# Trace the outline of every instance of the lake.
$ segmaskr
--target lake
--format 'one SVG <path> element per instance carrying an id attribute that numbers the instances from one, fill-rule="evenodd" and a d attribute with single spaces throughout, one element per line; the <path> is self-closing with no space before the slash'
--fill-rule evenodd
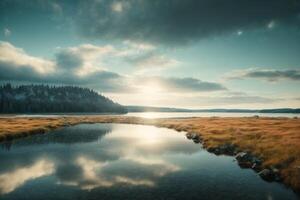
<path id="1" fill-rule="evenodd" d="M 84 124 L 55 130 L 43 135 L 36 135 L 8 142 L 0 143 L 0 199 L 16 199 L 20 200 L 51 199 L 55 200 L 64 199 L 152 199 L 217 199 L 243 200 L 251 199 L 255 200 L 298 199 L 297 195 L 279 183 L 270 183 L 263 181 L 252 169 L 240 169 L 233 157 L 227 156 L 217 156 L 208 152 L 202 148 L 200 144 L 195 144 L 186 138 L 184 133 L 164 128 L 157 128 L 152 126 L 115 124 Z"/>
<path id="2" fill-rule="evenodd" d="M 118 115 L 120 114 L 115 114 L 115 116 L 130 116 L 148 118 L 175 118 L 196 117 L 215 117 L 213 116 L 222 117 L 251 117 L 257 115 L 257 116 L 266 117 L 286 117 L 290 118 L 295 117 L 300 117 L 300 114 L 284 113 L 247 113 L 241 112 L 241 113 L 219 112 L 128 112 L 130 113 Z M 62 113 L 58 114 L 4 114 L 0 115 L 0 117 L 13 117 L 11 118 L 18 117 L 50 117 L 71 116 L 89 116 L 106 115 L 110 115 L 112 114 L 94 113 Z"/>
<path id="3" fill-rule="evenodd" d="M 220 112 L 219 112 L 131 112 L 124 115 L 127 116 L 132 116 L 148 118 L 178 118 L 187 117 L 215 117 L 213 116 L 222 117 L 251 117 L 257 115 L 257 116 L 266 117 L 290 117 L 288 118 L 296 117 L 300 117 L 300 114 L 284 113 L 245 113 L 241 112 L 241 113 Z"/>

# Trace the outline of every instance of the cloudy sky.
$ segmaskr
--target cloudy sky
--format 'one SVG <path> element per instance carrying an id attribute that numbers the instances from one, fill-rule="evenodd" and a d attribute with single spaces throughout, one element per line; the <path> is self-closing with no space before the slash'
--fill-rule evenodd
<path id="1" fill-rule="evenodd" d="M 151 0 L 0 0 L 0 82 L 49 84 L 64 85 L 75 85 L 92 88 L 124 105 L 145 105 L 190 108 L 259 108 L 300 107 L 300 0 Z"/>

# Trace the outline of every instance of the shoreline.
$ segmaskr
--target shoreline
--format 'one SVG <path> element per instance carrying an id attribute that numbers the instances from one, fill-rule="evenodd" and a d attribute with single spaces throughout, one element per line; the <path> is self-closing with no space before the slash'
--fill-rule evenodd
<path id="1" fill-rule="evenodd" d="M 251 168 L 260 174 L 260 176 L 267 181 L 273 181 L 282 182 L 287 186 L 291 187 L 295 192 L 300 193 L 300 119 L 277 117 L 273 118 L 269 117 L 204 117 L 182 118 L 169 118 L 149 119 L 136 117 L 120 116 L 68 116 L 66 117 L 48 117 L 50 118 L 28 117 L 21 118 L 3 117 L 0 118 L 0 142 L 12 140 L 18 138 L 36 134 L 42 134 L 55 129 L 85 123 L 121 123 L 130 124 L 153 125 L 159 127 L 170 128 L 180 132 L 183 131 L 187 133 L 187 138 L 192 140 L 196 143 L 201 143 L 206 150 L 217 155 L 224 155 L 235 156 L 240 167 L 245 168 Z"/>

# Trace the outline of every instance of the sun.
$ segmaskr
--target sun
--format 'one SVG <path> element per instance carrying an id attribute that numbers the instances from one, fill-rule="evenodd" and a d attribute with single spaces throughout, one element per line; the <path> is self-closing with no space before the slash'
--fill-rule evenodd
<path id="1" fill-rule="evenodd" d="M 162 87 L 160 84 L 153 82 L 139 86 L 139 92 L 140 94 L 139 99 L 140 105 L 147 105 L 152 106 L 156 104 L 156 102 L 158 102 L 161 97 L 162 93 Z"/>

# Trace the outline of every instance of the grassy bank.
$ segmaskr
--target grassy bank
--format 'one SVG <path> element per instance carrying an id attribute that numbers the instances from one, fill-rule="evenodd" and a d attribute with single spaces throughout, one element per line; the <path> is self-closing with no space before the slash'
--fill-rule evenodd
<path id="1" fill-rule="evenodd" d="M 176 130 L 196 133 L 200 135 L 202 139 L 204 148 L 217 147 L 228 143 L 236 146 L 243 151 L 249 151 L 254 155 L 262 159 L 263 163 L 263 167 L 276 167 L 279 171 L 284 183 L 296 190 L 300 192 L 300 119 L 280 118 L 259 118 L 251 117 L 229 118 L 209 117 L 211 118 L 192 118 L 170 119 L 145 119 L 133 117 L 99 116 L 82 116 L 77 117 L 40 118 L 0 118 L 0 140 L 5 140 L 28 135 L 42 133 L 60 127 L 82 123 L 122 123 L 155 125 L 161 127 L 171 128 Z"/>

